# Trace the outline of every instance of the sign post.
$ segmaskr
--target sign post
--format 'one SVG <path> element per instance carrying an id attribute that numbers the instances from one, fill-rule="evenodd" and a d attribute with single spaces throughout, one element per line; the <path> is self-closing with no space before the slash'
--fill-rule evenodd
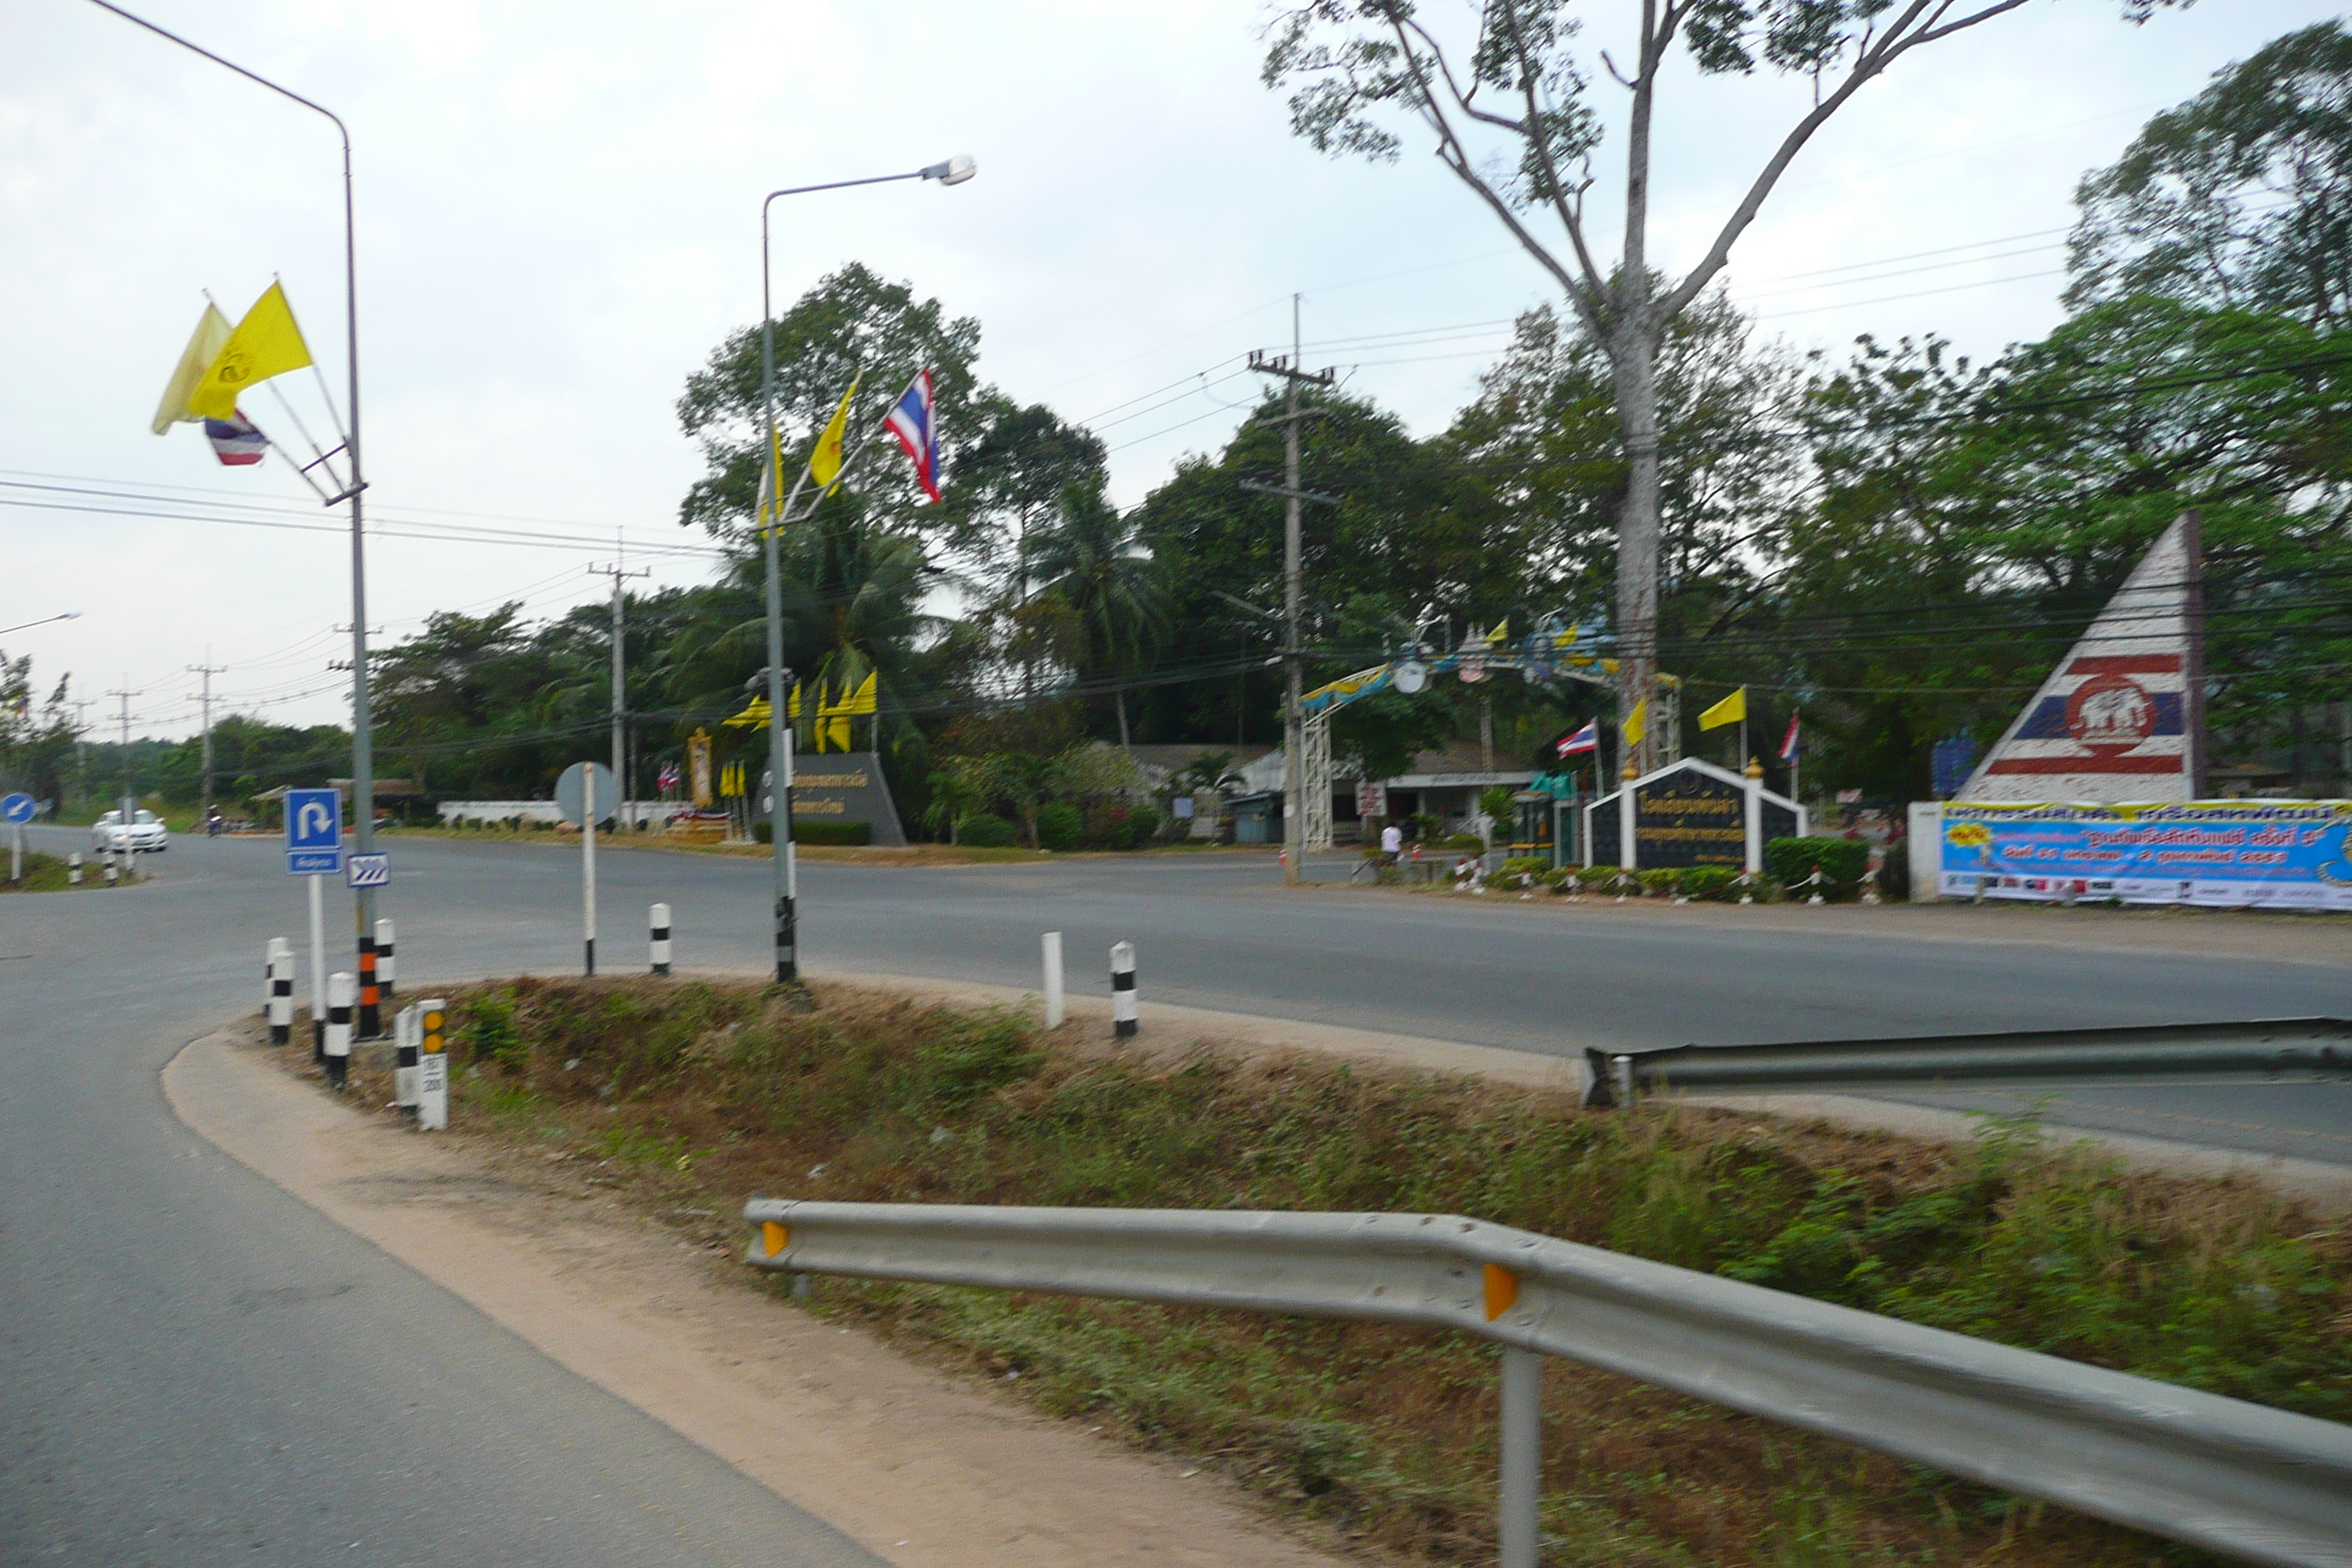
<path id="1" fill-rule="evenodd" d="M 323 951 L 323 923 L 320 880 L 323 876 L 341 874 L 344 870 L 341 843 L 341 797 L 338 789 L 288 789 L 284 801 L 287 875 L 304 877 L 308 882 L 309 921 L 311 954 L 310 996 L 315 1061 L 323 1062 L 328 1001 Z"/>
<path id="2" fill-rule="evenodd" d="M 595 850 L 596 825 L 602 811 L 597 802 L 618 803 L 617 786 L 610 770 L 596 763 L 573 763 L 559 778 L 555 794 L 562 819 L 583 827 L 583 960 L 585 975 L 593 977 L 595 972 L 596 909 L 595 904 Z"/>
<path id="3" fill-rule="evenodd" d="M 24 824 L 31 820 L 37 811 L 37 802 L 28 795 L 17 791 L 0 799 L 0 821 L 5 821 L 11 828 L 11 881 L 21 882 L 23 879 Z"/>

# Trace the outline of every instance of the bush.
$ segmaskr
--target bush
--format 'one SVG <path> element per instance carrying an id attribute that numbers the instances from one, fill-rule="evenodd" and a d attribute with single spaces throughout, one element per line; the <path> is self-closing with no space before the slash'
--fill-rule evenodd
<path id="1" fill-rule="evenodd" d="M 1666 868 L 1638 869 L 1635 874 L 1645 892 L 1656 896 L 1672 896 L 1680 889 L 1685 874 L 1683 868 Z"/>
<path id="2" fill-rule="evenodd" d="M 1157 809 L 1148 805 L 1132 808 L 1129 820 L 1128 841 L 1122 847 L 1129 849 L 1138 849 L 1147 847 L 1158 835 L 1161 823 L 1160 815 Z"/>
<path id="3" fill-rule="evenodd" d="M 1507 883 L 1517 883 L 1518 879 L 1525 878 L 1533 880 L 1546 877 L 1551 869 L 1549 860 L 1541 857 L 1513 857 L 1504 861 L 1497 874 L 1499 879 Z"/>
<path id="4" fill-rule="evenodd" d="M 760 820 L 755 823 L 752 829 L 754 840 L 761 844 L 772 844 L 773 838 L 772 823 L 769 820 Z"/>
<path id="5" fill-rule="evenodd" d="M 1080 847 L 1116 851 L 1130 851 L 1147 846 L 1158 831 L 1160 820 L 1159 813 L 1151 806 L 1130 806 L 1122 803 L 1096 807 L 1087 814 L 1084 833 L 1079 841 Z"/>
<path id="6" fill-rule="evenodd" d="M 1734 868 L 1718 865 L 1709 865 L 1690 868 L 1683 876 L 1679 891 L 1689 898 L 1703 900 L 1720 900 L 1730 896 L 1729 889 L 1742 873 Z"/>
<path id="7" fill-rule="evenodd" d="M 819 846 L 866 846 L 872 842 L 872 824 L 861 822 L 794 821 L 792 830 L 793 843 Z"/>
<path id="8" fill-rule="evenodd" d="M 1621 869 L 1616 866 L 1597 865 L 1577 868 L 1574 874 L 1578 883 L 1588 889 L 1602 889 L 1617 878 Z"/>
<path id="9" fill-rule="evenodd" d="M 1852 895 L 1867 868 L 1869 845 L 1858 840 L 1816 837 L 1771 839 L 1764 847 L 1767 874 L 1784 887 L 1792 889 L 1811 877 L 1818 865 L 1829 884 L 1820 889 L 1827 899 Z"/>
<path id="10" fill-rule="evenodd" d="M 1036 830 L 1039 848 L 1055 851 L 1066 851 L 1076 846 L 1083 831 L 1083 821 L 1076 808 L 1066 804 L 1055 803 L 1043 806 L 1038 815 Z"/>
<path id="11" fill-rule="evenodd" d="M 1013 826 L 1003 817 L 982 814 L 964 817 L 955 826 L 955 840 L 958 845 L 978 847 L 1002 847 L 1013 846 L 1017 839 Z"/>
<path id="12" fill-rule="evenodd" d="M 1483 853 L 1486 847 L 1486 841 L 1476 834 L 1463 833 L 1451 836 L 1436 847 L 1449 852 L 1473 852 Z"/>

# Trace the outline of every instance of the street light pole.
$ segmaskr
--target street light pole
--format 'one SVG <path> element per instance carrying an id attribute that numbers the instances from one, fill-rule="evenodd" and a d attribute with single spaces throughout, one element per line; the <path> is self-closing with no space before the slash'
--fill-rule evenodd
<path id="1" fill-rule="evenodd" d="M 329 119 L 337 129 L 341 142 L 345 244 L 349 430 L 344 439 L 349 478 L 342 491 L 325 503 L 350 502 L 352 595 L 352 637 L 353 799 L 357 850 L 364 854 L 373 851 L 372 720 L 369 688 L 362 508 L 361 376 L 356 315 L 355 224 L 352 147 L 348 128 L 337 114 L 313 100 L 105 0 L 90 0 L 95 5 Z M 356 890 L 358 945 L 362 955 L 372 954 L 375 924 L 375 890 L 365 887 Z M 372 974 L 373 963 L 363 957 L 361 969 Z"/>
<path id="2" fill-rule="evenodd" d="M 790 499 L 783 498 L 773 400 L 774 355 L 772 295 L 770 207 L 780 197 L 916 179 L 939 181 L 942 185 L 955 185 L 971 178 L 977 167 L 970 157 L 961 155 L 912 172 L 775 190 L 765 195 L 761 205 L 762 409 L 761 464 L 770 467 L 768 488 L 773 513 L 754 519 L 763 541 L 767 666 L 765 670 L 770 715 L 770 808 L 775 981 L 782 985 L 798 984 L 796 858 L 792 842 L 790 792 L 793 777 L 792 736 L 787 716 L 787 672 L 784 668 L 780 563 L 780 536 L 801 487 L 796 481 Z"/>
<path id="3" fill-rule="evenodd" d="M 67 612 L 58 615 L 0 629 L 0 635 L 5 635 L 17 631 L 74 618 L 79 618 L 80 612 Z"/>

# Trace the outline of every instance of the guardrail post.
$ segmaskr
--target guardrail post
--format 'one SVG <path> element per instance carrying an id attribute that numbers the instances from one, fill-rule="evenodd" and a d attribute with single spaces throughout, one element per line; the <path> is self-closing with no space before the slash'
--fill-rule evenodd
<path id="1" fill-rule="evenodd" d="M 1500 1568 L 1538 1568 L 1540 1485 L 1540 1406 L 1543 1356 L 1538 1352 L 1506 1347 L 1501 1353 L 1500 1479 L 1499 1519 Z"/>
<path id="2" fill-rule="evenodd" d="M 83 882 L 83 858 L 80 852 L 75 851 L 68 855 L 68 887 L 79 888 Z"/>
<path id="3" fill-rule="evenodd" d="M 323 1045 L 327 1082 L 340 1091 L 347 1081 L 348 1062 L 352 1047 L 353 1004 L 357 989 L 355 978 L 350 972 L 336 972 L 329 977 L 329 1012 Z"/>
<path id="4" fill-rule="evenodd" d="M 1136 989 L 1136 960 L 1134 944 L 1123 942 L 1113 946 L 1110 952 L 1114 1030 L 1115 1039 L 1128 1039 L 1135 1037 L 1139 1029 L 1138 998 Z"/>
<path id="5" fill-rule="evenodd" d="M 658 902 L 651 905 L 649 911 L 649 961 L 651 973 L 656 975 L 668 975 L 671 972 L 672 912 L 670 904 Z"/>
<path id="6" fill-rule="evenodd" d="M 379 995 L 382 1003 L 390 1003 L 394 997 L 396 973 L 394 921 L 387 918 L 376 921 L 374 947 Z"/>
<path id="7" fill-rule="evenodd" d="M 1062 933 L 1058 931 L 1043 933 L 1042 943 L 1045 1027 L 1058 1028 L 1066 1019 L 1065 972 Z"/>

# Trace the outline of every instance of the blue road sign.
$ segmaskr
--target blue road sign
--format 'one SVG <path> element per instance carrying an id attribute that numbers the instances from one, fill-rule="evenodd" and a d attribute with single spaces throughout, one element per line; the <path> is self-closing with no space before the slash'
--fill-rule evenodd
<path id="1" fill-rule="evenodd" d="M 388 886 L 390 873 L 388 854 L 380 853 L 356 854 L 348 857 L 346 864 L 347 884 L 354 889 Z"/>
<path id="2" fill-rule="evenodd" d="M 34 798 L 27 794 L 17 792 L 0 799 L 0 820 L 14 826 L 30 822 L 36 815 L 37 804 Z"/>
<path id="3" fill-rule="evenodd" d="M 335 875 L 343 871 L 340 791 L 330 789 L 289 789 L 284 803 L 286 832 L 287 869 L 288 875 Z"/>

